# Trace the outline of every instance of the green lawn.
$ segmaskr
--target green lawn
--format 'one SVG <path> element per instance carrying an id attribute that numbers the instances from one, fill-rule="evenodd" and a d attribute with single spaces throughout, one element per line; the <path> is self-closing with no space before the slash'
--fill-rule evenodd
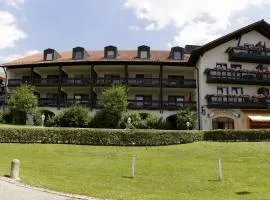
<path id="1" fill-rule="evenodd" d="M 17 158 L 21 160 L 21 177 L 23 182 L 33 185 L 66 192 L 82 194 L 97 197 L 115 199 L 132 199 L 136 200 L 150 199 L 157 200 L 172 199 L 191 200 L 195 199 L 216 200 L 242 200 L 257 200 L 270 199 L 270 143 L 263 142 L 259 143 L 211 143 L 202 142 L 198 143 L 174 146 L 158 147 L 104 147 L 82 146 L 60 145 L 46 145 L 0 144 L 0 175 L 9 174 L 10 162 L 13 158 Z M 135 177 L 135 179 L 129 179 L 130 173 L 131 156 L 133 152 L 137 155 Z M 217 159 L 222 158 L 224 182 L 217 182 Z"/>

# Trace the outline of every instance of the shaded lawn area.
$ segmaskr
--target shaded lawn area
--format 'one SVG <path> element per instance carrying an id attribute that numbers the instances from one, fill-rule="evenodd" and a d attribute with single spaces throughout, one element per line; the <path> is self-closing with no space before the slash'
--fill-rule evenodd
<path id="1" fill-rule="evenodd" d="M 36 186 L 72 193 L 84 194 L 89 196 L 114 199 L 129 199 L 133 200 L 142 199 L 151 199 L 155 200 L 174 199 L 188 200 L 192 199 L 219 200 L 239 200 L 270 199 L 270 143 L 265 142 L 257 143 L 222 143 L 201 142 L 190 144 L 173 146 L 157 147 L 111 147 L 31 144 L 0 144 L 0 175 L 4 175 L 9 174 L 10 166 L 10 162 L 13 158 L 17 158 L 21 160 L 21 178 L 23 182 Z M 222 158 L 224 182 L 217 182 L 217 159 Z M 130 178 L 131 157 L 133 153 L 137 155 L 134 180 Z"/>

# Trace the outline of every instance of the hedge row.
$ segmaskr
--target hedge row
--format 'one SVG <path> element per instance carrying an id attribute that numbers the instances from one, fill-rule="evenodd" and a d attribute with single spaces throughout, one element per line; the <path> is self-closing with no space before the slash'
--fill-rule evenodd
<path id="1" fill-rule="evenodd" d="M 209 141 L 217 141 L 236 142 L 243 142 L 248 141 L 252 142 L 265 141 L 269 141 L 270 139 L 270 129 L 266 129 L 262 130 L 218 130 L 204 131 L 204 140 Z"/>
<path id="2" fill-rule="evenodd" d="M 150 146 L 167 145 L 178 144 L 191 143 L 197 141 L 201 141 L 203 138 L 203 133 L 198 131 L 177 131 L 155 130 L 134 130 L 120 129 L 122 130 L 114 129 L 86 129 L 64 128 L 43 128 L 35 127 L 31 128 L 21 127 L 0 127 L 0 143 L 39 143 L 62 144 L 94 145 L 107 145 L 128 146 L 132 145 L 141 146 Z"/>

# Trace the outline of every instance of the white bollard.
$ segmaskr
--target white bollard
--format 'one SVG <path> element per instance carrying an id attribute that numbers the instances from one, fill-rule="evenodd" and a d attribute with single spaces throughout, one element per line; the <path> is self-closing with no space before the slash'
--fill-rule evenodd
<path id="1" fill-rule="evenodd" d="M 131 171 L 131 177 L 134 178 L 135 176 L 135 165 L 136 157 L 134 156 L 132 156 L 132 160 Z"/>
<path id="2" fill-rule="evenodd" d="M 222 170 L 221 159 L 219 159 L 218 162 L 218 180 L 221 181 L 222 181 Z"/>
<path id="3" fill-rule="evenodd" d="M 18 159 L 13 159 L 15 160 L 12 160 L 11 166 L 11 170 L 10 177 L 11 179 L 20 180 L 19 176 L 20 162 Z"/>

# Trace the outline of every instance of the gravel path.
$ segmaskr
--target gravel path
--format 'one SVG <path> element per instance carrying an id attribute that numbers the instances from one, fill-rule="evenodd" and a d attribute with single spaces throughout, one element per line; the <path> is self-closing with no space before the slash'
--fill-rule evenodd
<path id="1" fill-rule="evenodd" d="M 83 196 L 72 195 L 61 193 L 56 192 L 48 190 L 37 188 L 25 185 L 22 184 L 3 177 L 0 177 L 0 199 L 3 200 L 97 200 L 97 199 L 85 197 Z"/>

